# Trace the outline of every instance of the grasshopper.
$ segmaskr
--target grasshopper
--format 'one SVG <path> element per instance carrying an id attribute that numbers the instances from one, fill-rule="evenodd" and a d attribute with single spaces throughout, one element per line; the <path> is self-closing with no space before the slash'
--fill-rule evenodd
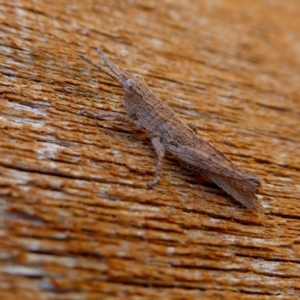
<path id="1" fill-rule="evenodd" d="M 117 66 L 110 61 L 98 47 L 94 47 L 107 67 L 98 65 L 84 55 L 80 54 L 78 56 L 109 76 L 114 79 L 123 86 L 124 98 L 124 107 L 128 116 L 114 112 L 107 112 L 94 115 L 84 111 L 85 115 L 99 120 L 110 119 L 134 123 L 135 125 L 143 128 L 147 131 L 157 155 L 156 173 L 154 180 L 147 185 L 152 188 L 161 178 L 162 161 L 166 150 L 174 155 L 181 163 L 185 167 L 194 171 L 199 172 L 209 178 L 230 195 L 245 206 L 258 212 L 262 212 L 262 207 L 255 194 L 260 184 L 259 179 L 253 174 L 243 171 L 233 164 L 223 153 L 210 143 L 197 136 L 197 129 L 195 125 L 189 123 L 185 124 L 175 115 L 174 111 L 170 108 L 151 92 L 148 86 L 141 75 L 121 71 Z"/>

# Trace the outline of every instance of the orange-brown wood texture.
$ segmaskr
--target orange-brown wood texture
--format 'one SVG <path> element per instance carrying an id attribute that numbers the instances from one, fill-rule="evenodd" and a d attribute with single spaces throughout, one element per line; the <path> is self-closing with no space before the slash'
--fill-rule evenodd
<path id="1" fill-rule="evenodd" d="M 200 1 L 110 1 L 9 1 L 1 0 L 0 5 L 0 290 L 0 299 L 299 299 L 300 293 L 300 35 L 299 1 L 206 0 Z M 265 211 L 261 215 L 243 207 L 211 182 L 186 170 L 170 154 L 165 157 L 161 181 L 151 190 L 146 185 L 154 177 L 156 157 L 147 134 L 132 125 L 114 121 L 98 121 L 82 116 L 82 109 L 94 113 L 108 111 L 123 112 L 121 86 L 80 59 L 77 53 L 83 53 L 100 62 L 93 48 L 94 44 L 100 46 L 111 60 L 124 69 L 143 75 L 154 93 L 175 110 L 181 121 L 194 123 L 199 129 L 199 135 L 213 143 L 244 170 L 256 173 L 264 182 L 257 195 Z"/>

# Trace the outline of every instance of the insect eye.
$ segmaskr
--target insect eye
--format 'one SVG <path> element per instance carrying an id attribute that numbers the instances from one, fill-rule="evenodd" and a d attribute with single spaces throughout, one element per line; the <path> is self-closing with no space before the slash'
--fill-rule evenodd
<path id="1" fill-rule="evenodd" d="M 256 186 L 260 186 L 260 181 L 258 179 L 254 178 L 250 178 L 250 181 L 256 185 Z"/>
<path id="2" fill-rule="evenodd" d="M 130 87 L 134 86 L 133 85 L 133 80 L 132 79 L 128 79 L 126 82 L 126 84 Z"/>
<path id="3" fill-rule="evenodd" d="M 139 80 L 144 81 L 143 77 L 142 76 L 138 74 L 134 74 L 133 77 L 135 79 Z"/>

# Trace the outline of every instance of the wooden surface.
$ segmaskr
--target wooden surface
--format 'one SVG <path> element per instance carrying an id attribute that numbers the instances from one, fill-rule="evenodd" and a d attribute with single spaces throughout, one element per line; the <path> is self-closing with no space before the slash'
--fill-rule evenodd
<path id="1" fill-rule="evenodd" d="M 300 295 L 300 67 L 300 36 L 299 1 L 241 1 L 237 0 L 213 1 L 55 1 L 45 4 L 41 1 L 1 1 L 0 6 L 0 218 L 0 299 L 298 299 Z M 152 191 L 145 186 L 154 176 L 156 157 L 146 133 L 123 122 L 97 122 L 79 114 L 84 109 L 91 112 L 122 111 L 122 91 L 118 84 L 80 59 L 76 54 L 83 53 L 100 61 L 92 48 L 95 44 L 100 46 L 111 60 L 122 68 L 143 75 L 154 92 L 173 109 L 184 122 L 192 122 L 200 129 L 199 134 L 213 143 L 243 169 L 257 174 L 264 181 L 258 195 L 266 213 L 259 215 L 244 208 L 213 184 L 184 170 L 169 154 L 164 161 L 162 179 Z"/>

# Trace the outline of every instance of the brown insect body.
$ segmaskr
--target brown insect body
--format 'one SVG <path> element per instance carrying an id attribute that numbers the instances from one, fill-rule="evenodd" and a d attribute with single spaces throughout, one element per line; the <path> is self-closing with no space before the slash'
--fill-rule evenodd
<path id="1" fill-rule="evenodd" d="M 255 175 L 243 171 L 237 167 L 221 152 L 213 145 L 197 136 L 193 126 L 189 124 L 185 125 L 175 115 L 174 111 L 153 95 L 142 76 L 136 74 L 132 75 L 126 72 L 122 72 L 111 62 L 107 59 L 99 48 L 96 49 L 98 53 L 110 70 L 96 64 L 84 56 L 79 56 L 119 82 L 123 86 L 124 96 L 124 105 L 129 118 L 117 113 L 104 113 L 93 116 L 99 119 L 110 118 L 127 121 L 131 119 L 138 126 L 142 127 L 147 131 L 158 156 L 155 180 L 149 184 L 150 187 L 154 186 L 159 180 L 162 161 L 165 149 L 177 157 L 184 166 L 190 169 L 200 172 L 208 177 L 229 194 L 238 201 L 247 207 L 255 210 L 261 212 L 262 208 L 255 194 L 260 183 Z"/>

